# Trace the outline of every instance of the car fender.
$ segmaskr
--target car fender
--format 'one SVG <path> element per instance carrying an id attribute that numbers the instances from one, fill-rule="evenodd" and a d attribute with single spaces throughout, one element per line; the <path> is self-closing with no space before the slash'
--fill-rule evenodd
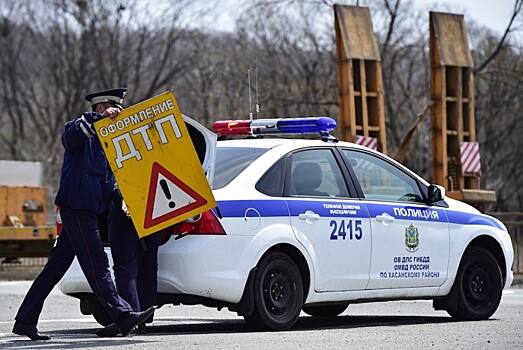
<path id="1" fill-rule="evenodd" d="M 256 234 L 257 238 L 265 242 L 262 252 L 261 250 L 255 259 L 259 262 L 263 255 L 264 255 L 275 247 L 281 245 L 289 245 L 298 250 L 305 259 L 307 263 L 309 271 L 311 271 L 312 261 L 308 251 L 296 239 L 292 228 L 290 225 L 282 224 L 276 224 L 265 227 Z"/>
<path id="2" fill-rule="evenodd" d="M 289 247 L 293 248 L 301 254 L 306 264 L 306 269 L 309 276 L 304 276 L 309 282 L 308 290 L 304 290 L 305 295 L 310 295 L 310 292 L 313 290 L 314 272 L 311 256 L 307 250 L 301 243 L 297 241 L 292 228 L 290 225 L 282 224 L 273 224 L 275 225 L 268 226 L 258 232 L 257 237 L 258 238 L 266 243 L 265 244 L 256 256 L 256 262 L 254 266 L 258 264 L 264 255 L 271 251 L 280 249 L 281 250 L 285 250 Z"/>
<path id="3" fill-rule="evenodd" d="M 501 272 L 506 276 L 506 283 L 511 283 L 513 278 L 511 267 L 513 258 L 513 252 L 512 245 L 506 243 L 503 237 L 509 237 L 507 233 L 499 229 L 483 226 L 471 226 L 451 224 L 450 228 L 451 234 L 454 238 L 450 243 L 450 250 L 451 252 L 449 260 L 448 278 L 440 287 L 439 295 L 447 295 L 450 291 L 455 281 L 458 271 L 460 263 L 467 248 L 472 244 L 486 238 L 489 238 L 496 242 L 503 253 L 503 257 L 505 260 L 505 270 Z M 484 247 L 489 250 L 493 250 L 492 245 Z M 503 265 L 499 267 L 503 270 Z"/>

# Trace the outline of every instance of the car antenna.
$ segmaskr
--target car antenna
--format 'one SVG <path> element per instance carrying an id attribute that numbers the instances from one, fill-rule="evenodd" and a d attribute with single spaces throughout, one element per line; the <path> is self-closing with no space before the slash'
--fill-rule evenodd
<path id="1" fill-rule="evenodd" d="M 248 69 L 248 75 L 249 95 L 249 118 L 252 126 L 253 119 L 252 106 L 251 81 L 250 72 L 250 66 Z M 251 131 L 251 135 L 246 138 L 259 138 L 262 136 L 256 135 L 254 134 L 254 130 L 252 128 Z M 257 113 L 256 117 L 258 120 L 258 116 L 259 110 L 258 103 L 256 103 L 256 107 Z M 256 70 L 256 86 L 257 84 L 257 68 Z M 256 98 L 258 98 L 257 95 Z"/>
<path id="2" fill-rule="evenodd" d="M 255 80 L 256 88 L 255 86 L 256 92 L 256 118 L 259 119 L 260 108 L 258 98 L 258 82 L 257 65 L 257 59 L 256 57 L 255 74 Z"/>
<path id="3" fill-rule="evenodd" d="M 251 88 L 251 87 L 250 68 L 249 66 L 248 71 L 248 81 L 249 99 L 249 118 L 251 122 L 253 121 L 252 106 Z"/>

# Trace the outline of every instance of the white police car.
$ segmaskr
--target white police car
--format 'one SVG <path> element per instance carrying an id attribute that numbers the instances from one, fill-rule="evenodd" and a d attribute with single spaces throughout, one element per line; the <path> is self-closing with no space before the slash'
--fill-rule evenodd
<path id="1" fill-rule="evenodd" d="M 244 317 L 247 323 L 258 329 L 283 330 L 293 326 L 302 311 L 313 316 L 334 317 L 343 312 L 350 303 L 381 300 L 434 299 L 434 309 L 444 309 L 457 320 L 480 320 L 489 318 L 498 308 L 503 289 L 512 283 L 513 248 L 507 229 L 499 220 L 483 214 L 466 204 L 446 197 L 442 188 L 428 183 L 400 164 L 380 153 L 351 143 L 334 141 L 327 133 L 335 126 L 334 120 L 324 117 L 215 122 L 215 131 L 222 134 L 250 134 L 251 138 L 218 141 L 216 149 L 211 141 L 201 149 L 204 140 L 213 140 L 194 120 L 190 123 L 203 134 L 191 135 L 207 173 L 213 175 L 213 192 L 219 207 L 194 219 L 171 227 L 159 251 L 158 304 L 201 304 L 211 307 L 226 307 Z M 61 281 L 60 288 L 63 293 L 83 300 L 83 313 L 92 313 L 101 324 L 109 323 L 76 263 Z M 320 132 L 323 140 L 252 137 L 279 132 L 300 133 Z M 216 150 L 216 165 L 211 161 Z"/>

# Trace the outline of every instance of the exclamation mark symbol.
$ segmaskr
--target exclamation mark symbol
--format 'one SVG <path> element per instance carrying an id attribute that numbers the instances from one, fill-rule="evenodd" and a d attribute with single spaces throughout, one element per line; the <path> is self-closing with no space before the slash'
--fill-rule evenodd
<path id="1" fill-rule="evenodd" d="M 167 183 L 165 179 L 161 179 L 159 182 L 165 195 L 168 200 L 171 200 L 172 197 L 168 187 Z M 176 205 L 174 201 L 169 201 L 169 203 L 168 205 L 171 209 L 175 207 Z"/>

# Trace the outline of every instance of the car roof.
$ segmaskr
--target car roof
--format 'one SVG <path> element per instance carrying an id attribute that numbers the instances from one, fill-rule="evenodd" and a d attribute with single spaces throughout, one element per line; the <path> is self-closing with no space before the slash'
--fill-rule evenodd
<path id="1" fill-rule="evenodd" d="M 263 138 L 241 139 L 218 140 L 218 147 L 244 147 L 265 148 L 269 149 L 281 145 L 291 145 L 297 148 L 311 146 L 349 146 L 359 148 L 364 148 L 360 146 L 349 142 L 342 141 L 338 142 L 324 141 L 316 139 L 287 138 L 278 138 L 275 137 L 271 138 Z"/>
<path id="2" fill-rule="evenodd" d="M 287 138 L 270 137 L 268 138 L 252 138 L 234 139 L 220 140 L 216 143 L 218 148 L 225 147 L 237 147 L 254 148 L 271 149 L 278 146 L 284 146 L 289 149 L 292 148 L 298 149 L 308 147 L 349 147 L 355 149 L 365 150 L 369 152 L 375 153 L 389 159 L 395 163 L 399 163 L 389 157 L 373 149 L 347 141 L 326 141 L 319 139 L 288 138 Z"/>

